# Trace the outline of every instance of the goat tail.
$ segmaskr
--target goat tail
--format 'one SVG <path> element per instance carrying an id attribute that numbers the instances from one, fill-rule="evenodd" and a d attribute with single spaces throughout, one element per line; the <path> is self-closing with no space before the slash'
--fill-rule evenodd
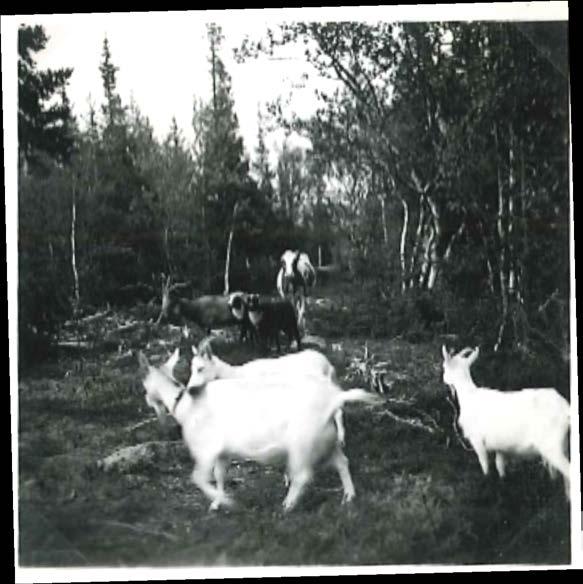
<path id="1" fill-rule="evenodd" d="M 370 405 L 379 405 L 385 402 L 383 397 L 370 391 L 360 388 L 352 388 L 341 393 L 339 398 L 342 404 L 348 402 L 354 401 L 366 403 Z"/>
<path id="2" fill-rule="evenodd" d="M 383 397 L 361 388 L 353 388 L 348 390 L 339 392 L 337 396 L 336 395 L 330 404 L 326 418 L 330 418 L 336 410 L 340 409 L 345 403 L 352 402 L 359 402 L 371 405 L 379 405 L 385 401 Z"/>
<path id="3" fill-rule="evenodd" d="M 276 285 L 279 295 L 283 298 L 285 298 L 285 294 L 283 288 L 283 268 L 280 268 L 280 269 L 277 276 Z"/>

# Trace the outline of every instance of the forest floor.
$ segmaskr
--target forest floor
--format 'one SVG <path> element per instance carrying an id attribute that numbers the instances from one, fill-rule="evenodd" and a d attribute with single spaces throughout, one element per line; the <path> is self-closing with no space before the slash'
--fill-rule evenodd
<path id="1" fill-rule="evenodd" d="M 342 319 L 351 320 L 344 296 L 318 291 L 308 306 L 309 343 L 320 347 L 337 367 L 344 388 L 368 383 L 371 365 L 384 369 L 389 398 L 386 407 L 365 407 L 352 404 L 345 409 L 346 449 L 358 497 L 350 504 L 342 507 L 339 477 L 329 470 L 321 470 L 294 511 L 285 516 L 280 508 L 285 492 L 282 468 L 262 467 L 248 461 L 234 461 L 228 472 L 226 486 L 237 502 L 233 509 L 208 512 L 208 500 L 190 482 L 192 463 L 175 426 L 161 427 L 145 402 L 136 358 L 127 348 L 64 354 L 21 375 L 19 382 L 18 457 L 19 565 L 24 566 L 211 566 L 461 564 L 567 564 L 570 560 L 570 512 L 559 480 L 552 481 L 539 462 L 520 462 L 510 466 L 506 481 L 482 475 L 476 456 L 462 447 L 452 432 L 452 414 L 441 379 L 441 338 L 436 336 L 413 343 L 402 338 L 372 338 L 363 331 L 343 330 Z M 140 347 L 154 364 L 164 360 L 181 339 L 178 328 L 150 325 Z M 234 363 L 245 362 L 253 352 L 228 335 L 214 345 L 218 355 Z M 135 464 L 109 464 L 111 454 L 138 445 L 142 455 Z M 119 327 L 125 315 L 116 312 L 103 321 L 103 327 Z"/>

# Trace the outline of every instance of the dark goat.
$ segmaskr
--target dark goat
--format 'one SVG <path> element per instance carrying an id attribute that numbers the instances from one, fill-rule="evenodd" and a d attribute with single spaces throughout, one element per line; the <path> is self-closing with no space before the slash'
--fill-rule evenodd
<path id="1" fill-rule="evenodd" d="M 182 298 L 173 298 L 169 300 L 165 312 L 165 317 L 171 323 L 180 326 L 190 323 L 195 323 L 205 330 L 207 334 L 210 334 L 211 328 L 217 327 L 238 325 L 241 329 L 241 337 L 244 337 L 249 327 L 249 325 L 236 316 L 230 303 L 232 296 L 212 295 L 205 295 L 193 300 Z"/>
<path id="2" fill-rule="evenodd" d="M 293 340 L 296 340 L 298 350 L 301 350 L 301 341 L 295 311 L 291 302 L 286 299 L 266 297 L 261 297 L 256 294 L 252 294 L 248 297 L 247 304 L 247 308 L 250 321 L 256 329 L 258 336 L 266 348 L 269 348 L 269 343 L 275 341 L 278 352 L 282 352 L 279 340 L 279 332 L 282 331 L 287 335 L 290 348 Z"/>
<path id="3" fill-rule="evenodd" d="M 244 292 L 234 292 L 229 295 L 228 302 L 232 313 L 236 320 L 240 323 L 241 331 L 241 340 L 249 340 L 253 343 L 256 339 L 255 329 L 250 321 L 247 304 L 249 295 Z"/>

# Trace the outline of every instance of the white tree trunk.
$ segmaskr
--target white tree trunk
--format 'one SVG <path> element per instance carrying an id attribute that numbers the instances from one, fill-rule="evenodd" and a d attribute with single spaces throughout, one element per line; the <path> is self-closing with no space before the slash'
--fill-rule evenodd
<path id="1" fill-rule="evenodd" d="M 516 289 L 515 254 L 514 237 L 514 214 L 515 210 L 514 199 L 514 190 L 516 185 L 515 164 L 515 139 L 513 130 L 511 124 L 509 127 L 509 135 L 510 139 L 509 146 L 509 154 L 508 158 L 509 164 L 508 187 L 508 205 L 507 228 L 508 258 L 508 290 L 510 297 L 514 296 Z"/>
<path id="2" fill-rule="evenodd" d="M 382 217 L 383 236 L 385 247 L 387 247 L 389 242 L 388 229 L 386 215 L 386 202 L 385 197 L 381 195 L 380 197 Z"/>
<path id="3" fill-rule="evenodd" d="M 427 196 L 427 201 L 431 212 L 433 225 L 433 236 L 430 242 L 429 253 L 429 274 L 427 280 L 427 289 L 432 290 L 435 285 L 439 271 L 440 263 L 440 258 L 438 252 L 438 246 L 441 239 L 442 232 L 441 223 L 441 217 L 436 203 L 431 196 Z"/>
<path id="4" fill-rule="evenodd" d="M 428 280 L 428 276 L 431 263 L 431 251 L 435 237 L 435 232 L 433 223 L 429 222 L 425 230 L 426 232 L 423 253 L 423 264 L 422 262 L 418 283 L 420 289 L 424 288 Z"/>
<path id="5" fill-rule="evenodd" d="M 72 208 L 71 231 L 70 241 L 71 245 L 71 262 L 74 280 L 74 296 L 75 308 L 77 308 L 80 302 L 79 279 L 76 263 L 76 186 L 74 182 L 73 187 Z"/>
<path id="6" fill-rule="evenodd" d="M 403 294 L 406 289 L 406 242 L 408 230 L 409 218 L 409 208 L 405 199 L 401 197 L 401 201 L 403 208 L 403 219 L 400 242 L 400 256 L 401 278 L 401 290 Z"/>
<path id="7" fill-rule="evenodd" d="M 166 258 L 167 266 L 168 270 L 171 271 L 170 268 L 170 260 L 169 239 L 169 227 L 167 224 L 164 228 L 164 250 Z"/>
<path id="8" fill-rule="evenodd" d="M 462 221 L 459 227 L 453 235 L 450 240 L 443 255 L 443 261 L 448 262 L 451 258 L 452 251 L 454 243 L 459 239 L 465 230 L 466 226 L 464 221 Z"/>
<path id="9" fill-rule="evenodd" d="M 238 207 L 238 202 L 236 202 L 234 206 L 233 213 L 232 223 L 229 235 L 227 247 L 226 256 L 224 276 L 224 295 L 229 294 L 229 281 L 230 271 L 231 255 L 233 238 L 234 234 L 235 224 L 236 215 Z"/>
<path id="10" fill-rule="evenodd" d="M 425 207 L 424 196 L 420 194 L 419 201 L 419 212 L 418 221 L 413 248 L 410 260 L 409 273 L 409 287 L 413 289 L 415 280 L 414 273 L 417 263 L 417 259 L 425 225 Z"/>
<path id="11" fill-rule="evenodd" d="M 496 342 L 494 346 L 494 352 L 498 351 L 501 345 L 503 339 L 508 313 L 508 287 L 506 267 L 507 263 L 506 252 L 506 248 L 507 242 L 505 224 L 505 214 L 506 203 L 504 193 L 500 164 L 498 161 L 497 176 L 498 200 L 497 223 L 497 227 L 499 242 L 499 277 L 501 301 L 501 321 Z M 499 149 L 497 128 L 494 128 L 494 134 L 497 150 Z"/>

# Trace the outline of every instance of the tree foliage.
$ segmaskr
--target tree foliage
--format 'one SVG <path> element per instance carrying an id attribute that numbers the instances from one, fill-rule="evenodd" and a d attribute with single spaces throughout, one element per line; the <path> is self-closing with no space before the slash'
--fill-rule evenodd
<path id="1" fill-rule="evenodd" d="M 45 70 L 41 71 L 36 68 L 35 54 L 43 50 L 49 40 L 41 26 L 32 27 L 21 25 L 18 32 L 18 135 L 20 168 L 24 172 L 31 170 L 41 171 L 52 161 L 63 163 L 69 160 L 73 147 L 71 110 L 66 94 L 66 88 L 73 69 Z"/>
<path id="2" fill-rule="evenodd" d="M 538 312 L 559 284 L 563 307 L 568 302 L 568 84 L 563 43 L 567 33 L 562 23 L 544 23 L 525 29 L 511 23 L 307 23 L 285 24 L 260 43 L 245 41 L 238 56 L 247 59 L 263 51 L 272 54 L 291 42 L 304 47 L 305 58 L 320 77 L 338 81 L 334 91 L 317 90 L 318 110 L 308 119 L 287 115 L 275 104 L 272 109 L 283 125 L 310 138 L 314 154 L 324 161 L 334 204 L 335 222 L 349 242 L 350 261 L 364 273 L 386 271 L 379 282 L 381 295 L 442 291 L 453 294 L 460 301 L 482 298 L 491 307 L 486 338 L 496 349 L 503 344 L 526 346 L 537 331 Z M 544 38 L 543 48 L 532 39 Z M 499 315 L 493 328 L 491 313 Z M 561 328 L 569 328 L 563 316 Z"/>
<path id="3" fill-rule="evenodd" d="M 23 324 L 53 330 L 49 323 L 81 303 L 121 302 L 124 290 L 147 289 L 153 298 L 159 293 L 160 275 L 188 283 L 197 292 L 219 292 L 237 288 L 273 291 L 278 256 L 288 247 L 305 249 L 316 262 L 346 265 L 355 278 L 371 284 L 378 302 L 390 307 L 423 305 L 426 314 L 446 314 L 450 330 L 463 330 L 493 347 L 548 348 L 563 357 L 568 341 L 569 256 L 568 91 L 563 40 L 567 34 L 560 23 L 541 23 L 527 27 L 506 23 L 420 23 L 298 22 L 273 29 L 259 42 L 245 41 L 237 56 L 244 60 L 261 53 L 274 54 L 289 43 L 301 47 L 312 78 L 330 82 L 315 85 L 315 113 L 301 119 L 274 101 L 259 117 L 257 146 L 249 161 L 240 132 L 220 26 L 208 26 L 210 95 L 193 103 L 194 140 L 187 142 L 174 120 L 165 137 L 159 141 L 136 103 L 124 104 L 117 89 L 119 71 L 107 39 L 103 42 L 100 69 L 103 86 L 102 106 L 91 107 L 82 125 L 72 118 L 65 90 L 71 71 L 37 71 L 34 55 L 48 43 L 42 28 L 22 28 L 19 37 L 19 143 L 21 167 L 19 190 L 19 252 Z M 273 160 L 267 145 L 267 125 L 282 128 L 287 136 Z M 292 133 L 309 139 L 310 148 L 296 146 Z"/>

